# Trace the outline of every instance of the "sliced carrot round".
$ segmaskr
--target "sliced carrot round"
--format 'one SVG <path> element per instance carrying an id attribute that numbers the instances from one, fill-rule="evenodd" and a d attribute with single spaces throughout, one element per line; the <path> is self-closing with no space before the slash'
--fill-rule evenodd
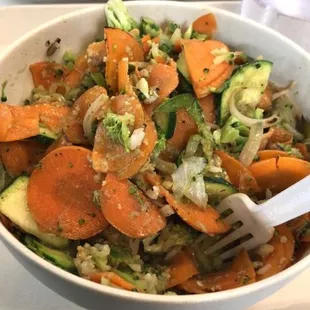
<path id="1" fill-rule="evenodd" d="M 280 272 L 286 268 L 290 263 L 293 256 L 294 250 L 294 239 L 291 231 L 285 224 L 276 227 L 276 233 L 268 244 L 269 244 L 273 247 L 273 251 L 263 259 L 263 265 L 257 272 L 257 280 L 261 280 L 269 277 Z"/>
<path id="2" fill-rule="evenodd" d="M 135 38 L 128 33 L 120 29 L 114 28 L 105 28 L 104 31 L 106 42 L 107 55 L 106 68 L 106 79 L 108 84 L 111 88 L 113 92 L 117 92 L 118 80 L 118 76 L 117 72 L 118 62 L 124 58 L 128 58 L 128 61 L 144 61 L 144 52 L 142 47 Z"/>
<path id="3" fill-rule="evenodd" d="M 183 251 L 179 253 L 173 258 L 171 265 L 169 267 L 169 272 L 170 276 L 168 284 L 166 288 L 170 288 L 178 285 L 184 282 L 193 276 L 199 273 L 199 272 L 194 262 L 192 255 L 189 251 Z"/>
<path id="4" fill-rule="evenodd" d="M 99 96 L 103 94 L 107 94 L 106 89 L 100 86 L 94 86 L 88 90 L 77 99 L 72 108 L 70 114 L 66 117 L 65 122 L 63 129 L 68 138 L 70 142 L 77 144 L 88 144 L 88 140 L 86 138 L 84 134 L 83 125 L 83 120 L 89 107 Z"/>
<path id="5" fill-rule="evenodd" d="M 45 146 L 35 141 L 13 141 L 15 142 L 0 143 L 0 158 L 7 172 L 12 176 L 19 176 L 23 173 L 29 173 L 33 170 L 35 165 L 43 158 L 45 150 Z"/>
<path id="6" fill-rule="evenodd" d="M 148 68 L 149 72 L 150 70 L 150 74 L 147 79 L 149 87 L 155 90 L 158 95 L 160 100 L 169 96 L 169 95 L 178 85 L 178 74 L 176 68 L 173 67 L 165 64 L 158 63 L 150 66 Z"/>
<path id="7" fill-rule="evenodd" d="M 220 219 L 220 216 L 217 211 L 208 205 L 205 210 L 200 209 L 198 206 L 192 203 L 188 204 L 183 203 L 178 201 L 172 194 L 161 185 L 159 177 L 155 174 L 147 172 L 146 175 L 146 179 L 154 186 L 158 186 L 160 193 L 164 196 L 168 203 L 185 222 L 190 226 L 197 230 L 205 233 L 211 235 L 219 234 L 227 232 L 231 227 Z"/>
<path id="8" fill-rule="evenodd" d="M 262 191 L 264 191 L 268 188 L 274 193 L 278 193 L 282 191 L 304 178 L 310 174 L 310 163 L 306 161 L 299 159 L 291 157 L 277 157 L 253 163 L 248 168 L 251 174 L 253 175 Z"/>
<path id="9" fill-rule="evenodd" d="M 255 175 L 252 174 L 250 170 L 243 165 L 236 159 L 224 152 L 225 151 L 216 150 L 215 153 L 217 155 L 221 158 L 222 162 L 222 166 L 226 171 L 232 184 L 241 191 L 245 193 L 251 194 L 259 192 L 260 190 L 257 183 L 255 179 Z"/>
<path id="10" fill-rule="evenodd" d="M 199 103 L 201 108 L 202 108 L 205 120 L 209 123 L 213 124 L 216 120 L 216 115 L 214 99 L 214 95 L 212 94 L 209 95 L 203 98 L 199 99 Z"/>
<path id="11" fill-rule="evenodd" d="M 88 238 L 93 236 L 100 232 L 107 226 L 107 222 L 93 200 L 93 194 L 95 190 L 100 190 L 101 184 L 95 182 L 96 172 L 92 169 L 90 161 L 91 157 L 91 151 L 82 147 L 70 146 L 66 146 L 55 150 L 48 154 L 41 162 L 39 167 L 35 169 L 30 178 L 28 189 L 28 203 L 30 212 L 43 231 L 49 232 L 66 238 L 75 240 Z"/>
<path id="12" fill-rule="evenodd" d="M 213 62 L 216 56 L 211 53 L 217 49 L 226 49 L 228 53 L 229 51 L 228 47 L 222 42 L 214 40 L 201 41 L 199 40 L 192 39 L 190 40 L 182 40 L 181 42 L 183 46 L 185 58 L 190 77 L 195 93 L 198 98 L 204 97 L 210 93 L 210 87 L 220 87 L 231 74 L 233 66 L 226 61 L 217 64 Z M 214 85 L 210 84 L 214 81 Z"/>
<path id="13" fill-rule="evenodd" d="M 208 34 L 206 35 L 211 36 L 216 32 L 217 28 L 217 23 L 214 14 L 210 13 L 207 14 L 202 16 L 195 20 L 193 24 L 193 30 L 199 33 Z"/>
<path id="14" fill-rule="evenodd" d="M 198 128 L 195 122 L 194 121 L 184 109 L 176 111 L 176 126 L 172 138 L 167 141 L 167 149 L 168 151 L 173 153 L 174 151 L 178 152 L 182 150 L 186 147 L 188 140 L 190 137 L 198 132 Z"/>
<path id="15" fill-rule="evenodd" d="M 111 108 L 119 114 L 123 114 L 126 112 L 135 115 L 135 120 L 134 129 L 141 128 L 145 125 L 145 136 L 140 147 L 127 153 L 122 145 L 111 140 L 107 135 L 103 126 L 98 127 L 95 138 L 94 148 L 92 157 L 94 169 L 103 173 L 110 172 L 117 173 L 118 177 L 122 179 L 128 178 L 136 174 L 143 166 L 147 161 L 155 146 L 157 139 L 157 132 L 154 124 L 148 116 L 143 117 L 143 110 L 138 100 L 134 97 L 127 97 L 122 95 L 116 97 L 114 102 L 112 99 Z"/>
<path id="16" fill-rule="evenodd" d="M 166 223 L 166 219 L 161 215 L 157 207 L 151 203 L 135 185 L 128 180 L 119 180 L 115 174 L 108 174 L 102 187 L 101 194 L 101 206 L 103 214 L 109 223 L 124 234 L 133 238 L 141 238 L 153 235 L 165 227 Z"/>
<path id="17" fill-rule="evenodd" d="M 256 282 L 256 275 L 251 261 L 248 254 L 245 250 L 242 250 L 237 256 L 234 260 L 231 267 L 228 271 L 219 272 L 207 274 L 206 276 L 197 276 L 190 279 L 180 285 L 180 288 L 190 293 L 202 293 L 220 291 L 231 289 L 243 286 L 252 283 Z"/>
<path id="18" fill-rule="evenodd" d="M 282 157 L 289 157 L 291 156 L 287 153 L 283 151 L 277 150 L 262 150 L 257 152 L 257 156 L 259 157 L 259 161 L 273 158 Z"/>
<path id="19" fill-rule="evenodd" d="M 7 142 L 25 139 L 31 137 L 35 136 L 39 134 L 39 114 L 37 110 L 34 106 L 12 106 L 4 104 L 0 104 L 0 142 Z"/>

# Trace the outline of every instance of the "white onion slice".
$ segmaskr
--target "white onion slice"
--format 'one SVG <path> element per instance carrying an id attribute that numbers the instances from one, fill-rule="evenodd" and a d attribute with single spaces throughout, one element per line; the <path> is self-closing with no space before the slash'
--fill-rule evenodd
<path id="1" fill-rule="evenodd" d="M 231 95 L 229 102 L 229 106 L 231 115 L 238 119 L 240 122 L 249 127 L 251 127 L 257 123 L 259 122 L 263 124 L 263 128 L 267 128 L 275 125 L 279 120 L 279 116 L 275 114 L 267 118 L 263 119 L 258 119 L 250 118 L 242 114 L 237 108 L 235 102 L 235 96 L 237 92 L 242 91 L 242 89 L 236 89 Z"/>
<path id="2" fill-rule="evenodd" d="M 282 96 L 287 95 L 288 95 L 289 91 L 296 86 L 296 82 L 295 81 L 291 81 L 286 87 L 282 88 L 280 88 L 277 92 L 273 93 L 272 97 L 272 101 L 276 100 L 277 99 Z"/>
<path id="3" fill-rule="evenodd" d="M 182 164 L 178 168 L 172 175 L 173 183 L 173 190 L 176 195 L 181 197 L 184 196 L 192 201 L 201 208 L 205 208 L 207 205 L 208 198 L 207 194 L 205 190 L 205 186 L 202 173 L 206 165 L 206 159 L 202 157 L 191 157 L 184 160 Z"/>
<path id="4" fill-rule="evenodd" d="M 94 134 L 92 128 L 92 126 L 95 120 L 95 116 L 105 102 L 106 103 L 109 99 L 108 95 L 102 94 L 90 105 L 87 111 L 83 120 L 83 128 L 85 137 L 87 138 L 89 142 L 93 144 L 94 140 Z"/>
<path id="5" fill-rule="evenodd" d="M 240 154 L 239 160 L 243 165 L 248 166 L 252 163 L 255 156 L 260 147 L 261 141 L 263 137 L 263 126 L 262 122 L 258 122 L 252 126 L 250 130 L 249 137 L 245 145 Z"/>

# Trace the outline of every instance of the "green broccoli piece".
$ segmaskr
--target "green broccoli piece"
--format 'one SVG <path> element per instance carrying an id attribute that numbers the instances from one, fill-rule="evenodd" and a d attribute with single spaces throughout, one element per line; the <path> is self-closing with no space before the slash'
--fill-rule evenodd
<path id="1" fill-rule="evenodd" d="M 154 253 L 166 253 L 170 251 L 173 247 L 178 246 L 184 246 L 188 245 L 192 243 L 197 233 L 188 226 L 181 224 L 168 224 L 159 234 L 143 239 L 142 244 L 143 242 L 144 250 L 145 252 Z"/>
<path id="2" fill-rule="evenodd" d="M 106 3 L 105 8 L 105 13 L 107 21 L 107 23 L 109 27 L 118 28 L 128 32 L 139 27 L 137 23 L 129 13 L 122 0 L 110 0 Z"/>
<path id="3" fill-rule="evenodd" d="M 156 143 L 155 147 L 152 154 L 152 158 L 157 158 L 161 152 L 165 150 L 166 148 L 166 141 L 165 134 L 162 132 L 158 130 L 158 139 Z"/>
<path id="4" fill-rule="evenodd" d="M 227 120 L 227 121 L 221 130 L 221 137 L 220 142 L 226 144 L 230 144 L 236 142 L 239 137 L 243 137 L 247 138 L 249 134 L 249 128 L 242 124 L 239 120 L 232 116 Z"/>
<path id="5" fill-rule="evenodd" d="M 73 70 L 75 64 L 76 58 L 76 56 L 70 51 L 66 51 L 63 56 L 63 60 L 64 64 L 69 70 Z"/>
<path id="6" fill-rule="evenodd" d="M 193 30 L 192 32 L 191 39 L 197 39 L 203 41 L 207 40 L 208 39 L 208 35 L 207 34 L 199 33 Z"/>
<path id="7" fill-rule="evenodd" d="M 177 24 L 171 21 L 169 21 L 167 25 L 166 31 L 168 35 L 169 33 L 170 35 L 174 33 L 174 31 L 178 28 L 179 28 L 181 27 Z"/>
<path id="8" fill-rule="evenodd" d="M 152 36 L 150 37 L 152 38 L 160 36 L 162 31 L 161 30 L 159 26 L 151 19 L 150 18 L 142 17 L 141 19 L 140 28 L 141 34 L 148 35 Z"/>
<path id="9" fill-rule="evenodd" d="M 114 142 L 122 144 L 127 152 L 131 151 L 130 150 L 129 145 L 130 131 L 128 127 L 129 126 L 133 126 L 134 124 L 135 119 L 134 115 L 127 113 L 123 115 L 119 115 L 112 113 L 108 113 L 104 120 L 103 119 L 102 124 L 106 130 L 107 134 Z"/>

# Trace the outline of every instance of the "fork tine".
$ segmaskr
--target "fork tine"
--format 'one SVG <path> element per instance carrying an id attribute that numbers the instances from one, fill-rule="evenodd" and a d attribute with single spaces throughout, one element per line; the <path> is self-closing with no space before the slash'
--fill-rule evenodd
<path id="1" fill-rule="evenodd" d="M 253 246 L 252 247 L 253 241 L 255 245 L 255 241 L 253 237 L 252 238 L 231 249 L 219 255 L 222 260 L 225 260 L 232 257 L 236 256 L 241 250 L 242 249 L 248 250 L 252 248 Z"/>
<path id="2" fill-rule="evenodd" d="M 234 212 L 222 220 L 224 221 L 224 222 L 230 225 L 231 225 L 239 220 L 237 219 L 235 214 Z"/>
<path id="3" fill-rule="evenodd" d="M 206 255 L 211 254 L 216 251 L 220 249 L 243 236 L 248 233 L 246 227 L 244 226 L 242 226 L 229 234 L 225 237 L 221 239 L 213 245 L 206 250 L 205 253 Z"/>

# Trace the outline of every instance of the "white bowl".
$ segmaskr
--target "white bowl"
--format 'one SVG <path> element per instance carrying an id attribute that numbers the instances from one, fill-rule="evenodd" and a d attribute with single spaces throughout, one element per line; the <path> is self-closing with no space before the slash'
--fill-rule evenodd
<path id="1" fill-rule="evenodd" d="M 150 310 L 160 309 L 179 310 L 186 309 L 239 310 L 245 308 L 270 295 L 282 287 L 310 265 L 310 255 L 286 270 L 270 278 L 244 287 L 217 293 L 198 295 L 170 296 L 150 295 L 125 291 L 93 283 L 66 272 L 41 259 L 16 240 L 0 223 L 0 235 L 7 248 L 29 272 L 47 286 L 64 297 L 88 309 L 103 309 Z M 242 50 L 254 57 L 261 55 L 274 62 L 273 80 L 284 84 L 293 79 L 297 82 L 297 89 L 296 100 L 302 112 L 310 117 L 310 105 L 307 106 L 308 95 L 310 88 L 310 55 L 288 39 L 273 31 L 252 21 L 222 10 L 208 7 L 205 3 L 185 3 L 158 1 L 142 2 L 125 2 L 131 12 L 137 19 L 141 16 L 148 16 L 159 22 L 170 19 L 182 24 L 187 24 L 203 14 L 212 11 L 216 16 L 218 23 L 218 32 L 217 37 L 235 48 Z M 27 34 L 13 44 L 0 58 L 0 66 L 1 78 L 9 80 L 7 95 L 11 104 L 22 104 L 23 100 L 28 96 L 32 88 L 32 80 L 27 65 L 45 58 L 45 42 L 54 40 L 58 37 L 62 38 L 61 47 L 54 59 L 60 58 L 64 51 L 70 49 L 74 51 L 80 51 L 93 41 L 97 35 L 103 32 L 104 18 L 103 6 L 72 13 L 56 19 Z"/>

